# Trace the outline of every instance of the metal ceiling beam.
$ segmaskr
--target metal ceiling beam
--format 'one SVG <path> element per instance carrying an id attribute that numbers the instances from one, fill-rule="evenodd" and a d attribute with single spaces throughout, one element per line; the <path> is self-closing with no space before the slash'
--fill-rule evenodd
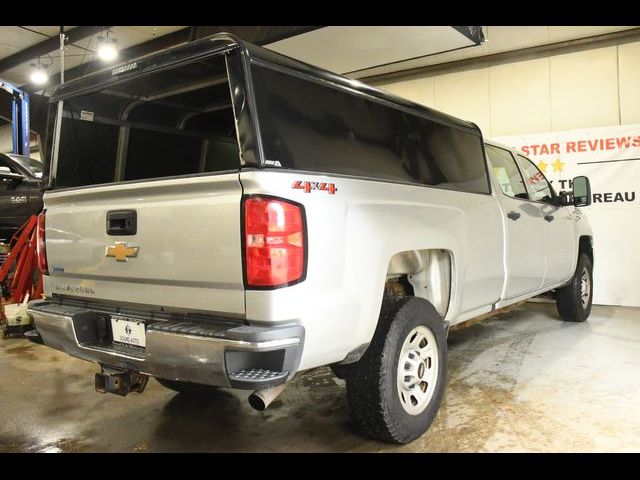
<path id="1" fill-rule="evenodd" d="M 36 59 L 41 56 L 49 54 L 55 51 L 59 48 L 59 36 L 57 35 L 37 44 L 20 51 L 1 60 L 0 61 L 0 76 L 4 72 L 22 64 Z M 79 26 L 64 33 L 68 38 L 68 43 L 71 44 L 100 32 L 109 27 L 107 26 Z"/>
<path id="2" fill-rule="evenodd" d="M 320 26 L 196 26 L 195 38 L 202 38 L 209 35 L 222 32 L 233 34 L 248 42 L 261 46 L 279 41 L 294 36 L 309 32 L 324 27 Z"/>
<path id="3" fill-rule="evenodd" d="M 640 27 L 616 32 L 540 45 L 473 57 L 464 59 L 394 71 L 372 75 L 365 75 L 354 77 L 365 83 L 376 84 L 382 82 L 397 81 L 423 75 L 431 75 L 468 68 L 478 68 L 489 64 L 494 65 L 529 59 L 539 58 L 548 55 L 555 55 L 637 41 L 640 39 Z"/>

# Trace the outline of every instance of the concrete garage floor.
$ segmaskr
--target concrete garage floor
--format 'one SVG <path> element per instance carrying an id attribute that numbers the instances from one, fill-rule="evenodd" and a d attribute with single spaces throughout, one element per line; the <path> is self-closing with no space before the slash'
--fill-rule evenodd
<path id="1" fill-rule="evenodd" d="M 151 380 L 144 394 L 132 394 L 125 398 L 95 393 L 93 386 L 94 365 L 22 339 L 0 340 L 0 452 L 73 452 L 96 451 L 119 452 L 245 451 L 314 452 L 319 451 L 354 452 L 617 451 L 640 452 L 640 309 L 596 306 L 588 322 L 579 325 L 559 322 L 553 304 L 529 303 L 510 312 L 449 334 L 449 380 L 444 402 L 429 432 L 409 446 L 397 446 L 372 441 L 357 434 L 349 420 L 343 383 L 324 367 L 298 377 L 266 413 L 253 411 L 246 402 L 247 393 L 223 390 L 211 398 L 193 398 L 170 391 Z"/>

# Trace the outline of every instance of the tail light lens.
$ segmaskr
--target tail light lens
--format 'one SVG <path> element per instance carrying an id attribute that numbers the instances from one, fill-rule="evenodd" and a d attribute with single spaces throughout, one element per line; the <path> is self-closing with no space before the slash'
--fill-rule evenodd
<path id="1" fill-rule="evenodd" d="M 304 224 L 304 213 L 301 206 L 283 200 L 256 196 L 244 199 L 245 264 L 246 282 L 248 287 L 274 287 L 290 285 L 303 279 L 305 267 L 305 254 L 306 242 Z"/>
<path id="2" fill-rule="evenodd" d="M 39 267 L 43 275 L 48 275 L 48 268 L 46 256 L 45 239 L 45 211 L 44 211 L 38 215 L 38 218 L 36 232 L 37 254 L 38 262 Z"/>

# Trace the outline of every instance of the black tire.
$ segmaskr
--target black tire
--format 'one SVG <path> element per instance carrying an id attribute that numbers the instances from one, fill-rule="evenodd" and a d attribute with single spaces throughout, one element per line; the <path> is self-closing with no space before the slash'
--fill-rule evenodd
<path id="1" fill-rule="evenodd" d="M 160 384 L 169 389 L 182 393 L 190 395 L 211 395 L 217 391 L 218 387 L 208 385 L 172 380 L 164 379 L 155 377 Z"/>
<path id="2" fill-rule="evenodd" d="M 589 316 L 591 311 L 593 294 L 593 287 L 592 264 L 590 259 L 585 253 L 581 253 L 579 257 L 575 273 L 570 282 L 565 286 L 556 291 L 556 300 L 557 310 L 562 321 L 578 322 L 584 322 Z M 586 306 L 583 306 L 582 299 L 582 276 L 585 271 L 588 276 L 588 301 Z"/>
<path id="3" fill-rule="evenodd" d="M 386 297 L 383 303 L 377 328 L 371 343 L 362 358 L 347 370 L 346 375 L 348 404 L 352 418 L 360 430 L 369 436 L 379 440 L 404 444 L 415 440 L 427 431 L 438 411 L 446 384 L 447 358 L 446 334 L 443 321 L 433 306 L 426 300 L 414 297 Z M 402 405 L 398 388 L 398 367 L 403 345 L 409 334 L 418 326 L 424 326 L 433 333 L 437 347 L 438 358 L 435 387 L 430 399 L 422 412 L 416 415 L 409 414 Z"/>

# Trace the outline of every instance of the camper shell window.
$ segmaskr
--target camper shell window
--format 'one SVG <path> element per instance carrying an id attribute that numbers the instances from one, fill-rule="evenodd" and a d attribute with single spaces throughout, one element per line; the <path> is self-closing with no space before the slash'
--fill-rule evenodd
<path id="1" fill-rule="evenodd" d="M 55 188 L 61 188 L 231 170 L 237 170 L 241 167 L 225 58 L 224 54 L 212 57 L 204 58 L 174 67 L 136 76 L 90 93 L 64 98 Z M 50 115 L 54 116 L 58 105 L 54 101 Z"/>
<path id="2" fill-rule="evenodd" d="M 59 188 L 239 170 L 241 166 L 238 138 L 245 154 L 259 152 L 260 159 L 246 160 L 246 166 L 278 168 L 421 185 L 465 192 L 487 194 L 491 192 L 481 133 L 475 125 L 394 97 L 365 86 L 260 49 L 245 51 L 251 60 L 245 63 L 241 49 L 185 61 L 177 65 L 133 73 L 115 82 L 102 75 L 104 88 L 92 87 L 88 79 L 76 87 L 67 86 L 61 97 L 63 108 L 57 163 L 53 188 Z M 237 119 L 234 115 L 229 79 L 232 85 Z M 53 118 L 58 104 L 54 101 L 51 114 Z M 252 58 L 254 54 L 272 59 Z M 245 68 L 252 74 L 247 78 Z"/>
<path id="3" fill-rule="evenodd" d="M 482 137 L 477 129 L 459 127 L 437 119 L 433 119 L 358 92 L 350 92 L 347 88 L 311 78 L 305 78 L 261 65 L 253 65 L 252 73 L 264 156 L 268 165 L 280 165 L 284 168 L 322 173 L 363 177 L 425 185 L 467 192 L 490 193 Z"/>

